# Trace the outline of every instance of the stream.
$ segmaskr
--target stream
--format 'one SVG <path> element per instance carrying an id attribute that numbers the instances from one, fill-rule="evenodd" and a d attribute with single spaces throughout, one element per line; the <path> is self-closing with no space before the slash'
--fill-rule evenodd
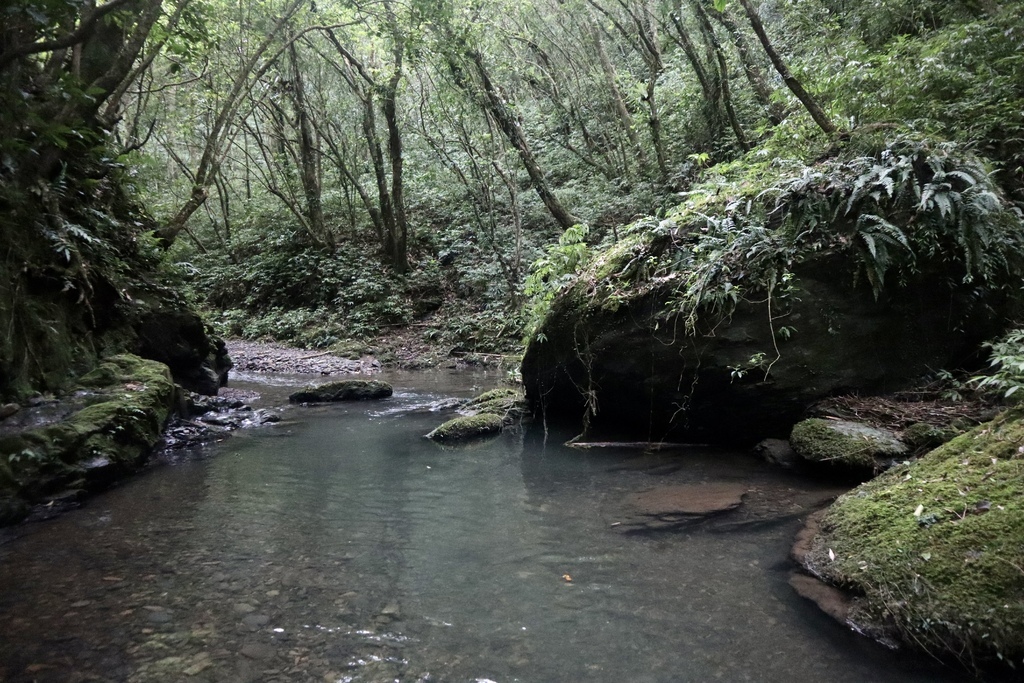
<path id="1" fill-rule="evenodd" d="M 446 397 L 468 397 L 497 384 L 497 374 L 440 371 L 384 374 L 397 391 L 388 401 L 284 408 L 278 425 L 242 431 L 220 442 L 164 458 L 142 473 L 54 520 L 13 527 L 0 538 L 0 681 L 130 681 L 493 682 L 642 683 L 696 681 L 952 682 L 956 677 L 921 660 L 888 651 L 833 622 L 789 587 L 789 549 L 802 517 L 841 490 L 785 473 L 742 453 L 698 448 L 652 455 L 610 450 L 578 451 L 560 445 L 572 434 L 545 433 L 540 425 L 508 431 L 492 440 L 446 449 L 420 437 L 451 414 L 429 411 L 430 404 Z M 742 506 L 731 512 L 657 528 L 631 524 L 630 496 L 660 486 L 737 482 L 747 487 Z M 262 406 L 280 406 L 301 377 L 245 375 L 231 385 L 263 393 Z"/>

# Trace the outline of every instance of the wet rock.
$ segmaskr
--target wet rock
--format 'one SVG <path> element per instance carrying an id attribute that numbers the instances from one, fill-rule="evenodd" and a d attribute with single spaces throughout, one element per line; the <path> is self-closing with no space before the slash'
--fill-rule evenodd
<path id="1" fill-rule="evenodd" d="M 393 393 L 393 389 L 390 384 L 376 380 L 343 380 L 319 385 L 311 385 L 300 391 L 294 393 L 289 396 L 289 401 L 293 403 L 313 403 L 362 400 L 374 400 L 390 397 Z"/>
<path id="2" fill-rule="evenodd" d="M 158 361 L 168 366 L 176 382 L 188 390 L 207 395 L 216 395 L 219 388 L 226 384 L 228 372 L 232 364 L 223 341 L 213 335 L 212 330 L 195 312 L 184 308 L 162 307 L 141 314 L 135 326 L 138 341 L 136 351 L 142 357 Z"/>
<path id="3" fill-rule="evenodd" d="M 247 603 L 236 603 L 233 608 L 235 612 L 243 614 L 249 614 L 255 611 L 256 608 L 252 605 Z"/>
<path id="4" fill-rule="evenodd" d="M 970 653 L 972 663 L 988 658 L 1018 662 L 1024 654 L 1024 601 L 1020 600 L 1024 562 L 1024 508 L 1019 504 L 1024 497 L 1021 467 L 1024 451 L 1024 409 L 1017 408 L 958 437 L 909 464 L 895 467 L 839 498 L 826 512 L 801 562 L 811 574 L 860 595 L 849 618 L 862 630 L 878 632 L 930 653 Z"/>
<path id="5" fill-rule="evenodd" d="M 941 427 L 921 422 L 909 425 L 902 433 L 901 440 L 916 451 L 923 451 L 933 449 L 949 441 L 964 430 L 953 426 Z"/>
<path id="6" fill-rule="evenodd" d="M 755 446 L 754 451 L 756 455 L 767 462 L 787 469 L 795 466 L 801 460 L 792 447 L 789 441 L 781 439 L 773 439 L 764 439 Z"/>
<path id="7" fill-rule="evenodd" d="M 464 410 L 472 414 L 481 414 L 488 413 L 500 416 L 506 425 L 511 424 L 523 418 L 527 412 L 527 405 L 521 390 L 505 387 L 488 391 L 472 399 L 464 405 Z"/>
<path id="8" fill-rule="evenodd" d="M 276 647 L 272 645 L 264 643 L 249 643 L 242 646 L 239 651 L 242 655 L 250 659 L 263 660 L 271 659 L 276 655 L 277 651 Z"/>
<path id="9" fill-rule="evenodd" d="M 20 406 L 15 403 L 7 403 L 0 406 L 0 420 L 5 419 L 16 413 L 20 410 Z"/>
<path id="10" fill-rule="evenodd" d="M 426 438 L 441 442 L 448 442 L 463 441 L 488 436 L 495 435 L 501 431 L 504 425 L 503 417 L 489 413 L 483 413 L 478 415 L 458 417 L 445 422 L 427 434 Z"/>
<path id="11" fill-rule="evenodd" d="M 793 449 L 800 458 L 812 463 L 872 470 L 884 468 L 885 460 L 905 456 L 909 449 L 896 438 L 892 432 L 852 421 L 812 418 L 801 422 L 794 426 L 790 440 Z"/>
<path id="12" fill-rule="evenodd" d="M 252 630 L 255 630 L 269 623 L 269 616 L 261 614 L 248 614 L 241 620 L 244 625 Z"/>
<path id="13" fill-rule="evenodd" d="M 21 428 L 4 430 L 0 437 L 0 497 L 18 497 L 29 503 L 45 503 L 52 500 L 51 492 L 67 488 L 98 487 L 106 484 L 108 479 L 137 467 L 157 442 L 175 404 L 175 388 L 166 366 L 130 355 L 108 357 L 91 376 L 98 383 L 100 376 L 112 382 L 90 391 L 87 404 L 81 395 L 70 397 L 55 404 L 23 411 L 27 419 L 37 412 L 45 416 L 38 420 L 28 419 Z"/>
<path id="14" fill-rule="evenodd" d="M 620 532 L 632 533 L 647 530 L 664 530 L 682 527 L 737 508 L 742 504 L 743 497 L 747 492 L 747 485 L 729 482 L 713 482 L 707 483 L 663 486 L 626 496 L 618 510 L 612 513 L 614 519 L 611 526 Z"/>
<path id="15" fill-rule="evenodd" d="M 985 339 L 999 333 L 1011 308 L 1005 298 L 990 289 L 991 310 L 981 302 L 973 284 L 951 288 L 945 283 L 963 279 L 922 269 L 917 281 L 907 283 L 896 296 L 874 297 L 867 287 L 851 288 L 854 249 L 841 255 L 830 251 L 810 255 L 793 267 L 791 287 L 800 294 L 781 301 L 777 296 L 742 297 L 733 310 L 718 304 L 697 309 L 687 321 L 673 317 L 685 269 L 654 282 L 619 273 L 633 272 L 678 243 L 650 233 L 621 241 L 591 261 L 591 270 L 559 293 L 522 359 L 521 372 L 533 411 L 577 424 L 585 413 L 593 430 L 627 428 L 681 441 L 751 443 L 767 437 L 780 437 L 817 401 L 840 392 L 879 393 L 910 387 L 934 367 L 953 367 Z M 799 332 L 782 341 L 772 320 L 779 315 Z M 586 409 L 597 405 L 596 415 Z"/>
<path id="16" fill-rule="evenodd" d="M 242 427 L 252 427 L 281 422 L 281 416 L 277 413 L 267 409 L 258 409 L 252 412 L 251 416 L 243 420 L 241 424 Z"/>
<path id="17" fill-rule="evenodd" d="M 19 498 L 13 497 L 7 497 L 0 493 L 0 526 L 4 526 L 16 523 L 27 517 L 31 509 L 27 502 Z"/>
<path id="18" fill-rule="evenodd" d="M 197 419 L 205 424 L 226 427 L 230 429 L 237 429 L 241 425 L 243 418 L 234 413 L 209 413 L 201 416 Z"/>
<path id="19" fill-rule="evenodd" d="M 824 612 L 837 621 L 844 625 L 848 623 L 851 606 L 851 597 L 839 589 L 811 576 L 795 572 L 790 575 L 789 583 L 800 596 L 813 602 Z"/>

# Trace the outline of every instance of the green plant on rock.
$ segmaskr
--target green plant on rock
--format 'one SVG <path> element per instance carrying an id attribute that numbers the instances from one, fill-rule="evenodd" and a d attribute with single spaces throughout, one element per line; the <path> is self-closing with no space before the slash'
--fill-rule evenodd
<path id="1" fill-rule="evenodd" d="M 545 255 L 535 261 L 525 282 L 524 293 L 528 300 L 525 307 L 527 321 L 525 325 L 526 338 L 531 339 L 535 337 L 537 330 L 556 295 L 572 283 L 585 266 L 589 257 L 589 250 L 586 240 L 590 229 L 585 225 L 577 224 L 564 231 L 556 244 L 548 247 Z"/>
<path id="2" fill-rule="evenodd" d="M 991 351 L 990 365 L 991 374 L 975 377 L 970 381 L 981 391 L 1000 394 L 1005 399 L 1012 399 L 1018 402 L 1024 399 L 1024 392 L 1019 391 L 1024 387 L 1024 328 L 1017 328 L 1000 339 L 986 345 Z"/>
<path id="3" fill-rule="evenodd" d="M 696 333 L 700 321 L 710 324 L 728 317 L 741 301 L 767 301 L 774 317 L 782 312 L 786 297 L 797 294 L 793 269 L 815 259 L 841 257 L 840 267 L 848 271 L 854 288 L 864 281 L 877 299 L 920 276 L 942 274 L 953 287 L 969 283 L 980 291 L 1015 288 L 1024 270 L 1024 222 L 1019 211 L 1004 199 L 980 160 L 960 145 L 947 142 L 933 143 L 902 135 L 880 146 L 869 137 L 850 141 L 847 153 L 807 166 L 790 160 L 737 166 L 686 193 L 684 202 L 659 222 L 641 220 L 626 229 L 624 240 L 593 260 L 594 266 L 578 286 L 603 307 L 617 307 L 622 300 L 637 299 L 656 290 L 667 293 L 662 319 L 681 321 L 689 334 Z"/>

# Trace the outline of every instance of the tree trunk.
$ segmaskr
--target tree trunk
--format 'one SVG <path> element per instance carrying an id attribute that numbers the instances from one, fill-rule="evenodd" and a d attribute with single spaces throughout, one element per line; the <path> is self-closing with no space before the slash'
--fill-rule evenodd
<path id="1" fill-rule="evenodd" d="M 773 65 L 788 87 L 808 111 L 812 118 L 822 131 L 829 135 L 834 135 L 837 131 L 836 127 L 828 116 L 815 100 L 804 88 L 798 79 L 794 77 L 781 57 L 773 47 L 766 33 L 758 13 L 749 0 L 739 0 L 747 15 L 753 29 Z"/>
<path id="2" fill-rule="evenodd" d="M 720 90 L 721 102 L 734 133 L 741 148 L 744 152 L 749 151 L 750 147 L 733 106 L 729 82 L 728 67 L 724 52 L 708 16 L 700 0 L 690 0 L 694 8 L 699 25 L 706 39 L 710 45 L 717 60 L 720 77 Z"/>
<path id="3" fill-rule="evenodd" d="M 641 174 L 642 175 L 646 172 L 648 164 L 646 152 L 636 131 L 634 121 L 627 107 L 617 84 L 617 77 L 614 66 L 610 60 L 604 45 L 600 29 L 589 16 L 587 20 L 588 28 L 594 42 L 605 80 L 617 115 L 621 125 L 630 142 L 636 151 Z"/>
<path id="4" fill-rule="evenodd" d="M 388 150 L 391 169 L 391 194 L 394 213 L 394 235 L 390 256 L 392 265 L 399 274 L 405 274 L 409 269 L 407 249 L 408 237 L 408 226 L 404 198 L 403 154 L 401 133 L 398 120 L 396 102 L 398 87 L 403 77 L 403 61 L 405 45 L 404 36 L 399 29 L 390 0 L 383 0 L 394 44 L 393 53 L 393 70 L 388 82 L 383 91 L 382 106 L 388 131 Z"/>
<path id="5" fill-rule="evenodd" d="M 483 62 L 482 55 L 476 50 L 468 49 L 465 54 L 473 64 L 481 83 L 483 98 L 482 105 L 486 107 L 510 143 L 517 151 L 533 187 L 549 212 L 563 230 L 571 227 L 580 221 L 567 211 L 550 189 L 544 174 L 531 149 L 518 123 L 500 95 L 497 91 Z M 473 87 L 468 83 L 459 66 L 450 59 L 450 65 L 458 85 L 472 94 Z"/>
<path id="6" fill-rule="evenodd" d="M 289 48 L 293 69 L 293 101 L 296 111 L 297 125 L 299 136 L 299 153 L 300 179 L 305 199 L 307 217 L 311 231 L 315 233 L 314 239 L 323 241 L 329 245 L 333 245 L 333 239 L 326 229 L 322 203 L 321 183 L 319 173 L 318 155 L 313 128 L 311 124 L 306 99 L 303 79 L 299 63 L 297 51 L 293 42 Z"/>
<path id="7" fill-rule="evenodd" d="M 728 14 L 711 8 L 710 12 L 713 17 L 723 25 L 732 38 L 744 68 L 745 75 L 757 99 L 765 110 L 770 123 L 777 125 L 781 122 L 783 115 L 783 109 L 779 102 L 772 100 L 772 90 L 765 75 L 754 58 L 749 45 L 736 23 Z"/>

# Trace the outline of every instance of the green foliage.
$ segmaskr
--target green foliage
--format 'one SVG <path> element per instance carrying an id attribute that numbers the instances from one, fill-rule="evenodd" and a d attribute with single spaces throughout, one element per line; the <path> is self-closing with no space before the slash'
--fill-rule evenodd
<path id="1" fill-rule="evenodd" d="M 846 154 L 809 166 L 789 161 L 761 162 L 755 152 L 750 163 L 737 164 L 686 194 L 686 200 L 661 221 L 640 220 L 624 232 L 633 237 L 593 260 L 598 285 L 584 284 L 607 307 L 615 308 L 622 299 L 635 298 L 655 288 L 671 292 L 665 315 L 681 319 L 692 332 L 699 320 L 713 321 L 729 314 L 740 300 L 769 296 L 779 301 L 791 294 L 792 270 L 811 258 L 841 256 L 854 286 L 864 281 L 877 299 L 915 277 L 938 272 L 954 272 L 953 285 L 969 283 L 979 288 L 1017 290 L 1024 267 L 1024 226 L 1020 213 L 1003 199 L 981 160 L 955 143 L 930 143 L 901 135 L 868 156 L 853 156 L 875 145 L 867 140 L 854 140 Z M 573 278 L 555 283 L 564 288 Z"/>
<path id="2" fill-rule="evenodd" d="M 827 55 L 827 68 L 820 68 L 821 53 L 817 54 L 821 84 L 852 121 L 860 125 L 883 121 L 907 121 L 917 129 L 975 145 L 1000 164 L 997 183 L 1015 194 L 1024 189 L 1024 8 L 1018 3 L 1003 3 L 991 12 L 981 12 L 969 2 L 936 2 L 932 0 L 889 0 L 837 15 L 839 23 L 827 39 L 837 42 L 837 49 Z"/>
<path id="3" fill-rule="evenodd" d="M 986 345 L 990 351 L 990 373 L 985 375 L 972 378 L 971 382 L 977 389 L 985 392 L 999 394 L 1002 398 L 1011 399 L 1017 402 L 1024 400 L 1024 369 L 1024 328 L 1018 328 L 1011 331 L 1001 338 Z"/>
<path id="4" fill-rule="evenodd" d="M 588 258 L 589 250 L 586 239 L 590 229 L 585 225 L 575 225 L 566 230 L 560 237 L 557 244 L 548 247 L 545 255 L 535 261 L 525 282 L 524 293 L 529 299 L 526 305 L 526 335 L 528 339 L 534 336 L 557 293 L 574 280 L 586 264 Z"/>

